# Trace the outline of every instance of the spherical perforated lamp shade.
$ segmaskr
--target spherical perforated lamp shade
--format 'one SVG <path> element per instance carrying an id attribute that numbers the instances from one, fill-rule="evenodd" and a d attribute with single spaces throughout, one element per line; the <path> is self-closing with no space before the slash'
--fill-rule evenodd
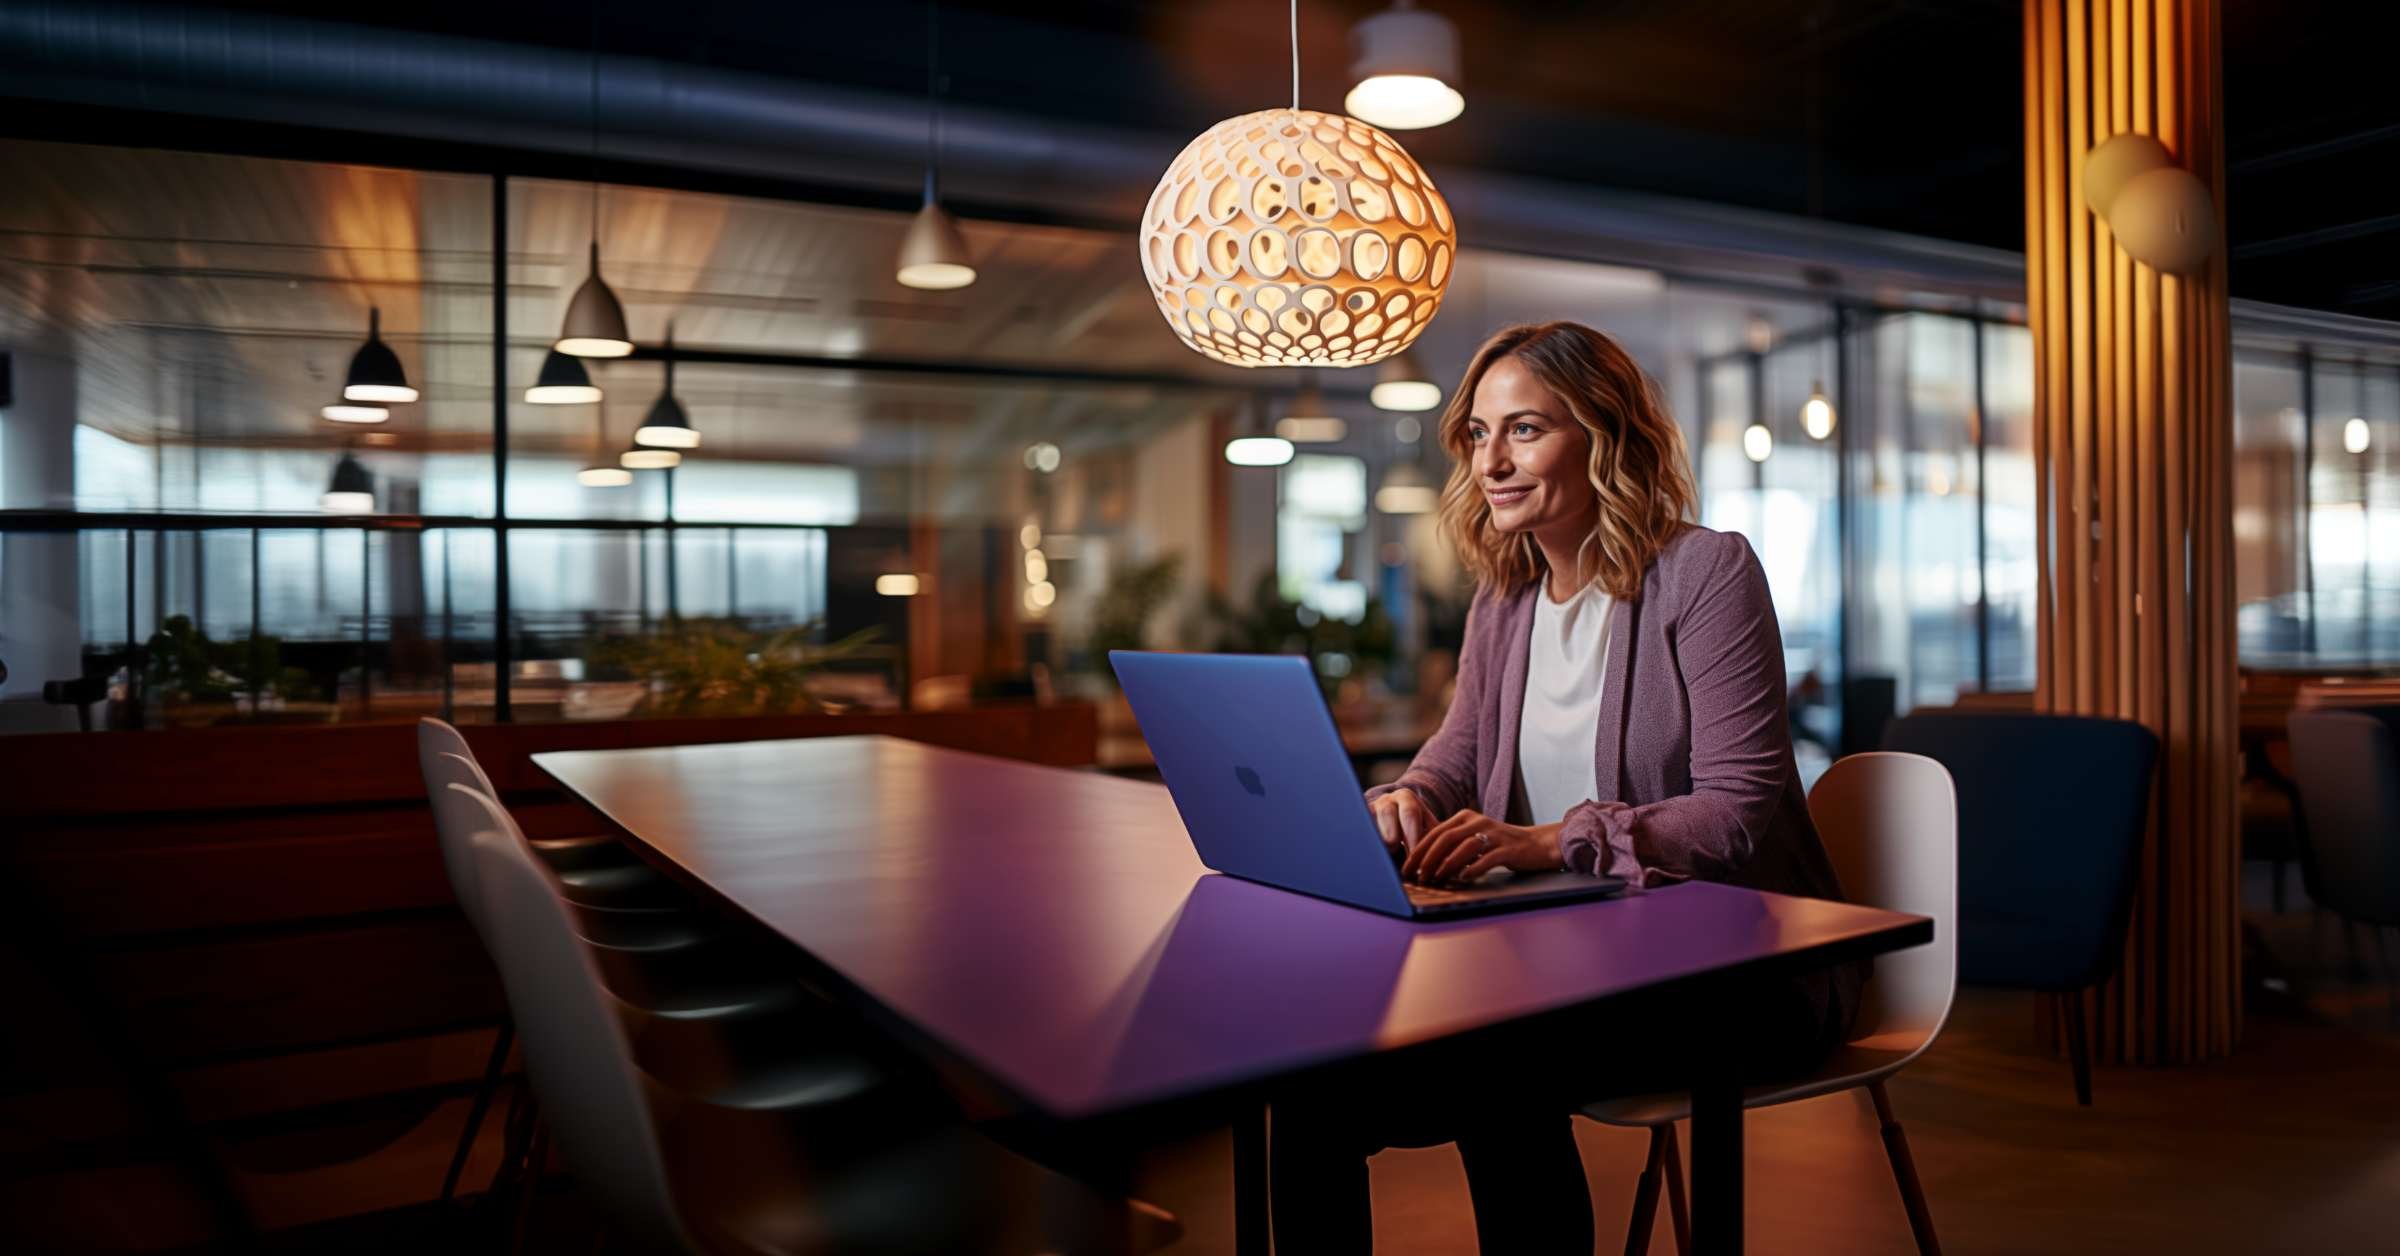
<path id="1" fill-rule="evenodd" d="M 1141 251 L 1146 277 L 1168 323 L 1188 346 L 1212 359 L 1238 366 L 1350 366 L 1376 362 L 1408 347 L 1437 312 L 1455 260 L 1456 240 L 1451 211 L 1420 166 L 1388 135 L 1358 120 L 1306 110 L 1274 109 L 1228 119 L 1196 139 L 1172 163 L 1145 210 Z"/>

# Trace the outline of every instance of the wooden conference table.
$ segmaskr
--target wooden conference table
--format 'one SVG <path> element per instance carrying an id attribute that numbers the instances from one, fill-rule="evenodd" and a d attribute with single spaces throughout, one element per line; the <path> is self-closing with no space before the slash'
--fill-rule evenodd
<path id="1" fill-rule="evenodd" d="M 1425 926 L 1207 873 L 1194 854 L 1165 787 L 961 753 L 878 736 L 535 754 L 533 762 L 613 823 L 642 857 L 695 891 L 791 943 L 828 987 L 981 1098 L 1054 1127 L 1139 1128 L 1145 1113 L 1201 1114 L 1235 1129 L 1235 1224 L 1239 1251 L 1266 1251 L 1263 1103 L 1288 1086 L 1370 1056 L 1439 1041 L 1470 1050 L 1476 1035 L 1573 1009 L 1584 1015 L 1635 999 L 1682 998 L 1721 1011 L 1747 983 L 1928 942 L 1932 924 L 1922 917 L 1699 883 L 1616 899 Z M 1700 1252 L 1737 1252 L 1742 1244 L 1740 1090 L 1722 1061 L 1694 1060 L 1693 1243 Z"/>

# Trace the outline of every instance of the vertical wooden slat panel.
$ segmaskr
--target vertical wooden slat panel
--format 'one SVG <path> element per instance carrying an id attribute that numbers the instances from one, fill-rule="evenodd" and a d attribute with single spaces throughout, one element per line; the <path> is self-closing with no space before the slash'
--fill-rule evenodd
<path id="1" fill-rule="evenodd" d="M 2026 136 L 2026 240 L 2029 334 L 2035 344 L 2032 437 L 2036 458 L 2056 464 L 2050 437 L 2058 409 L 2054 385 L 2062 355 L 2058 346 L 2060 321 L 2050 312 L 2056 299 L 2051 272 L 2060 251 L 2050 237 L 2059 216 L 2053 211 L 2063 195 L 2055 181 L 2056 96 L 2044 86 L 2055 79 L 2057 42 L 2053 8 L 2045 0 L 2024 0 Z M 2035 631 L 2036 677 L 2035 709 L 2050 710 L 2053 700 L 2047 686 L 2057 671 L 2051 654 L 2056 635 L 2054 583 L 2059 566 L 2054 557 L 2054 488 L 2049 478 L 2037 476 L 2035 493 L 2037 570 Z"/>
<path id="2" fill-rule="evenodd" d="M 2081 166 L 2090 146 L 2127 130 L 2154 135 L 2213 189 L 2223 188 L 2218 0 L 2026 0 L 2025 33 L 2028 307 L 2037 347 L 2035 445 L 2040 485 L 2037 709 L 2138 718 L 2161 735 L 2161 753 L 2121 974 L 2093 1000 L 2099 1051 L 2111 1058 L 2157 1062 L 2201 1059 L 2230 1050 L 2239 1022 L 2238 874 L 2234 798 L 2230 361 L 2221 235 L 2214 261 L 2194 276 L 2161 276 L 2131 259 L 2083 204 Z"/>
<path id="3" fill-rule="evenodd" d="M 2068 287 L 2065 311 L 2068 334 L 2069 407 L 2067 417 L 2071 458 L 2065 474 L 2069 511 L 2065 520 L 2070 543 L 2062 548 L 2067 577 L 2060 584 L 2071 620 L 2063 658 L 2069 677 L 2070 710 L 2089 710 L 2092 695 L 2091 542 L 2091 386 L 2093 327 L 2090 249 L 2091 221 L 2088 215 L 2071 208 L 2068 213 Z M 2062 149 L 2070 206 L 2080 206 L 2083 199 L 2083 160 L 2088 148 L 2090 106 L 2088 51 L 2091 11 L 2088 3 L 2069 4 L 2066 24 L 2068 132 Z"/>
<path id="4" fill-rule="evenodd" d="M 2045 291 L 2045 319 L 2034 331 L 2046 387 L 2036 408 L 2037 453 L 2052 469 L 2068 466 L 2067 422 L 2068 360 L 2066 209 L 2070 192 L 2065 179 L 2064 100 L 2055 87 L 2064 71 L 2064 11 L 2051 0 L 2027 0 L 2039 13 L 2041 28 L 2041 88 L 2036 92 L 2043 153 L 2044 204 L 2037 222 L 2042 251 L 2040 272 Z M 2037 583 L 2047 602 L 2047 614 L 2041 621 L 2037 701 L 2041 710 L 2072 709 L 2071 681 L 2060 661 L 2071 618 L 2071 590 L 2065 587 L 2074 565 L 2068 555 L 2072 535 L 2060 476 L 2053 474 L 2037 477 L 2044 544 L 2038 549 L 2042 566 Z"/>

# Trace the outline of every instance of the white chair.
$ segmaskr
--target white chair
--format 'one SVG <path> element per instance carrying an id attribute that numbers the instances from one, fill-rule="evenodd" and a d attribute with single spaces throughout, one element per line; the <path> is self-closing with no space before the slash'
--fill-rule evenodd
<path id="1" fill-rule="evenodd" d="M 640 880 L 649 872 L 621 842 L 607 835 L 595 834 L 575 837 L 539 839 L 529 843 L 536 854 L 561 874 L 626 869 L 637 870 L 618 874 L 618 880 Z M 454 753 L 466 762 L 474 785 L 495 799 L 501 796 L 462 733 L 453 725 L 434 717 L 420 717 L 417 740 L 420 769 L 430 799 L 438 798 L 440 786 L 437 776 L 448 779 L 439 757 Z"/>
<path id="2" fill-rule="evenodd" d="M 1755 1087 L 1744 1096 L 1746 1110 L 1862 1088 L 1870 1092 L 1885 1146 L 1919 1251 L 1936 1254 L 1940 1248 L 1901 1125 L 1893 1112 L 1884 1081 L 1926 1051 L 1947 1021 L 1955 992 L 1957 965 L 1957 804 L 1951 777 L 1941 763 L 1915 754 L 1873 752 L 1851 755 L 1833 764 L 1809 794 L 1810 813 L 1845 890 L 1853 902 L 1926 916 L 1935 922 L 1931 944 L 1878 956 L 1848 1043 L 1836 1050 L 1812 1076 Z M 1689 1248 L 1675 1123 L 1689 1116 L 1689 1095 L 1675 1093 L 1612 1100 L 1585 1108 L 1585 1115 L 1606 1124 L 1651 1130 L 1651 1150 L 1637 1192 L 1627 1253 L 1646 1252 L 1662 1176 L 1667 1186 L 1679 1252 Z"/>
<path id="3" fill-rule="evenodd" d="M 739 956 L 709 945 L 722 931 L 694 913 L 668 908 L 631 908 L 577 905 L 580 939 L 610 955 L 609 967 L 628 1007 L 665 1019 L 719 1017 L 764 1012 L 790 1004 L 799 994 L 789 983 L 761 977 Z M 523 837 L 504 807 L 476 785 L 485 780 L 471 759 L 443 750 L 421 764 L 431 788 L 438 846 L 456 898 L 487 952 L 492 949 L 495 929 L 484 913 L 472 851 L 473 833 L 496 828 L 522 843 Z M 438 1197 L 444 1203 L 454 1197 L 481 1126 L 500 1087 L 515 1032 L 512 1020 L 502 1019 L 468 1114 L 455 1144 Z M 659 1057 L 711 1061 L 734 1053 L 734 1047 L 664 1028 L 654 1031 L 652 1051 Z M 730 1072 L 730 1067 L 699 1062 L 690 1067 L 704 1075 Z M 513 1149 L 502 1170 L 514 1162 Z"/>
<path id="4" fill-rule="evenodd" d="M 708 1252 L 1147 1252 L 1181 1236 L 1173 1217 L 1145 1204 L 1110 1198 L 1022 1159 L 955 1123 L 929 1125 L 909 1111 L 894 1116 L 871 1091 L 773 1114 L 731 1109 L 674 1095 L 643 1075 L 586 949 L 579 943 L 553 878 L 508 833 L 492 828 L 472 839 L 485 915 L 496 924 L 494 955 L 521 1031 L 528 1078 L 569 1168 L 622 1229 L 613 1233 L 661 1250 Z"/>

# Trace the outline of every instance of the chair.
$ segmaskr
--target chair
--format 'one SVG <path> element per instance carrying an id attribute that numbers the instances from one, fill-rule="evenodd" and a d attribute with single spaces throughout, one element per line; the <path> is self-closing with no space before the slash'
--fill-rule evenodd
<path id="1" fill-rule="evenodd" d="M 2294 710 L 2288 721 L 2294 771 L 2304 822 L 2301 828 L 2307 846 L 2302 862 L 2310 898 L 2349 921 L 2366 925 L 2388 978 L 2393 1015 L 2400 1016 L 2400 983 L 2385 949 L 2383 928 L 2400 924 L 2400 758 L 2390 717 L 2383 711 L 2323 708 Z"/>
<path id="2" fill-rule="evenodd" d="M 692 913 L 660 906 L 638 908 L 577 905 L 583 941 L 606 952 L 627 1004 L 658 1017 L 693 1019 L 757 1011 L 789 1003 L 798 992 L 787 983 L 763 979 L 740 959 L 708 945 L 722 932 Z M 472 834 L 491 827 L 523 840 L 507 810 L 475 784 L 484 780 L 472 760 L 443 750 L 421 764 L 431 788 L 438 844 L 455 895 L 487 952 L 492 947 L 493 925 L 483 914 L 471 851 Z M 454 1149 L 438 1197 L 445 1204 L 454 1197 L 476 1137 L 502 1082 L 514 1036 L 514 1022 L 503 1018 Z M 657 1050 L 701 1054 L 689 1041 L 675 1043 L 663 1029 Z"/>
<path id="3" fill-rule="evenodd" d="M 1950 770 L 1959 796 L 1959 979 L 1966 984 L 2030 990 L 2052 995 L 2061 1003 L 2077 1100 L 2091 1104 L 2090 1047 L 2083 992 L 2110 976 L 2121 959 L 2150 796 L 2157 737 L 2138 722 L 2046 714 L 1921 712 L 1896 720 L 1886 734 L 1885 748 L 1932 757 Z"/>
<path id="4" fill-rule="evenodd" d="M 591 872 L 600 875 L 594 886 L 605 886 L 613 881 L 639 881 L 655 875 L 616 839 L 599 832 L 576 838 L 542 838 L 532 843 L 534 853 L 560 872 Z M 473 779 L 467 782 L 495 798 L 500 792 L 462 733 L 444 720 L 421 715 L 418 719 L 418 773 L 425 778 L 425 796 L 430 797 L 440 792 L 434 778 L 445 775 L 441 757 L 451 753 L 465 760 Z M 595 889 L 594 893 L 611 893 L 605 889 Z"/>
<path id="5" fill-rule="evenodd" d="M 765 1253 L 994 1251 L 1132 1252 L 1157 1250 L 1181 1235 L 1173 1217 L 1138 1201 L 1114 1200 L 1011 1154 L 965 1127 L 892 1112 L 870 1091 L 771 1113 L 731 1109 L 675 1095 L 642 1074 L 586 949 L 579 944 L 554 879 L 507 833 L 489 828 L 472 839 L 485 915 L 497 924 L 494 955 L 522 1034 L 527 1075 L 568 1166 L 625 1235 L 662 1250 Z"/>
<path id="6" fill-rule="evenodd" d="M 1847 1044 L 1835 1050 L 1812 1076 L 1754 1087 L 1744 1094 L 1745 1110 L 1863 1088 L 1868 1091 L 1880 1122 L 1885 1148 L 1920 1252 L 1938 1254 L 1939 1244 L 1903 1132 L 1886 1091 L 1885 1080 L 1926 1051 L 1944 1025 L 1951 1007 L 1957 976 L 1958 864 L 1958 804 L 1948 771 L 1929 757 L 1870 751 L 1837 760 L 1809 793 L 1809 809 L 1841 882 L 1855 902 L 1927 916 L 1935 922 L 1931 944 L 1878 957 Z M 1630 1256 L 1647 1251 L 1662 1176 L 1669 1191 L 1678 1249 L 1689 1250 L 1675 1123 L 1690 1116 L 1688 1094 L 1674 1093 L 1618 1099 L 1589 1106 L 1583 1114 L 1601 1123 L 1651 1130 L 1650 1153 L 1639 1185 L 1626 1249 Z"/>

